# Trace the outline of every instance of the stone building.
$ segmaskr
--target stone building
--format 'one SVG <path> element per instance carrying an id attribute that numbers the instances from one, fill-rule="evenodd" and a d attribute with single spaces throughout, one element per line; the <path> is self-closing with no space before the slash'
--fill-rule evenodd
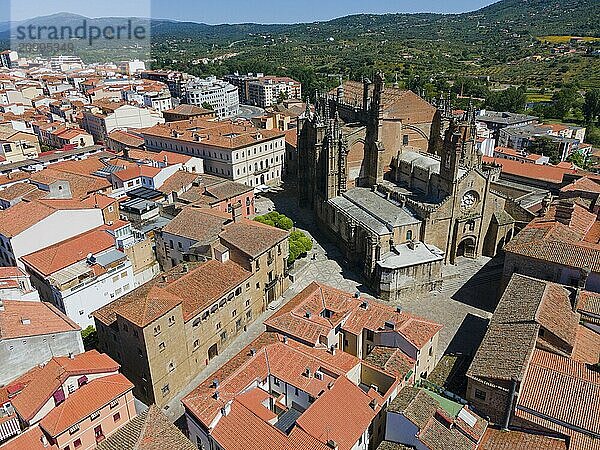
<path id="1" fill-rule="evenodd" d="M 520 208 L 506 196 L 492 189 L 492 184 L 499 176 L 499 168 L 482 166 L 482 154 L 478 151 L 474 108 L 470 109 L 460 120 L 451 117 L 446 106 L 441 112 L 413 94 L 386 87 L 382 75 L 378 73 L 373 84 L 367 79 L 363 85 L 362 103 L 358 101 L 358 93 L 354 93 L 355 101 L 348 103 L 347 83 L 341 86 L 335 95 L 318 97 L 314 113 L 308 108 L 298 125 L 298 195 L 300 204 L 313 208 L 318 224 L 336 241 L 348 260 L 361 266 L 363 276 L 371 286 L 390 299 L 400 299 L 404 292 L 435 289 L 441 283 L 439 256 L 443 255 L 443 262 L 453 264 L 458 257 L 476 258 L 482 255 L 494 256 L 513 236 L 515 223 L 512 214 Z M 401 250 L 409 253 L 417 250 L 428 250 L 421 254 L 411 253 L 409 267 L 397 263 L 390 253 L 398 251 L 398 246 L 413 241 L 421 243 Z"/>
<path id="2" fill-rule="evenodd" d="M 257 283 L 253 274 L 231 260 L 220 261 L 213 260 L 198 264 L 185 264 L 177 267 L 145 284 L 124 297 L 109 304 L 94 313 L 100 348 L 122 364 L 123 371 L 135 385 L 134 396 L 149 404 L 164 405 L 186 386 L 193 378 L 239 334 L 264 311 L 263 296 L 263 287 Z"/>

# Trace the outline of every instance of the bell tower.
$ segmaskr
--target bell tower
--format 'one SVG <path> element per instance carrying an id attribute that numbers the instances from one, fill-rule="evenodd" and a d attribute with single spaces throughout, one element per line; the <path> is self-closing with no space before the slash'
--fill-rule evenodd
<path id="1" fill-rule="evenodd" d="M 365 176 L 358 181 L 361 186 L 369 187 L 383 182 L 383 157 L 384 147 L 381 140 L 383 135 L 383 119 L 384 115 L 382 97 L 385 86 L 385 80 L 383 72 L 378 72 L 375 76 L 373 94 L 370 102 L 364 101 L 364 105 L 366 108 L 367 124 L 365 140 L 365 152 L 364 156 L 365 166 Z M 365 93 L 368 89 L 365 85 Z"/>

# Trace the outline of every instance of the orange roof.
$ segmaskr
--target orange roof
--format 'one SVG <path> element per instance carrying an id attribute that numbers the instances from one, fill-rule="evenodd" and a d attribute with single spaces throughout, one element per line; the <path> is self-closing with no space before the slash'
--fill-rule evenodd
<path id="1" fill-rule="evenodd" d="M 114 247 L 115 243 L 114 237 L 109 234 L 104 226 L 95 229 L 65 240 L 30 254 L 21 257 L 21 260 L 44 276 L 48 276 L 79 261 L 85 260 L 89 253 L 96 254 Z"/>
<path id="2" fill-rule="evenodd" d="M 34 369 L 34 375 L 30 381 L 11 401 L 19 416 L 28 422 L 37 414 L 44 405 L 69 377 L 76 376 L 107 373 L 117 372 L 120 366 L 106 354 L 101 354 L 96 349 L 74 356 L 72 360 L 68 357 L 54 357 L 41 369 Z"/>
<path id="3" fill-rule="evenodd" d="M 116 130 L 109 133 L 109 138 L 119 143 L 132 147 L 140 147 L 144 145 L 144 139 L 140 137 L 130 133 L 120 130 Z"/>
<path id="4" fill-rule="evenodd" d="M 111 197 L 102 194 L 94 193 L 89 196 L 82 199 L 82 204 L 86 204 L 94 208 L 104 209 L 113 204 L 117 202 L 117 200 Z"/>
<path id="5" fill-rule="evenodd" d="M 232 149 L 242 148 L 259 143 L 267 142 L 274 139 L 284 137 L 284 133 L 277 130 L 266 130 L 257 128 L 248 123 L 240 124 L 229 121 L 214 122 L 199 118 L 194 118 L 189 120 L 179 121 L 155 125 L 154 127 L 138 130 L 141 135 L 148 136 L 153 136 L 177 141 L 198 142 L 199 138 L 203 144 L 212 147 Z"/>
<path id="6" fill-rule="evenodd" d="M 374 409 L 369 405 L 372 399 L 368 394 L 344 377 L 338 378 L 331 389 L 325 391 L 300 417 L 297 421 L 297 425 L 309 434 L 325 444 L 331 439 L 338 444 L 340 450 L 351 450 L 360 437 L 369 427 L 372 421 L 379 411 L 381 404 Z"/>
<path id="7" fill-rule="evenodd" d="M 0 267 L 0 279 L 15 277 L 23 277 L 27 275 L 25 273 L 21 268 L 17 267 Z"/>
<path id="8" fill-rule="evenodd" d="M 148 177 L 152 178 L 161 172 L 160 168 L 144 165 L 139 166 L 135 166 L 129 167 L 123 170 L 113 173 L 114 176 L 123 181 L 128 181 L 136 178 L 143 177 Z"/>
<path id="9" fill-rule="evenodd" d="M 551 430 L 567 434 L 573 439 L 593 440 L 588 433 L 600 434 L 600 409 L 597 404 L 600 397 L 600 374 L 592 370 L 586 364 L 541 350 L 535 350 L 518 398 L 516 416 L 543 426 Z M 572 442 L 572 449 L 596 448 L 592 446 L 576 445 Z M 557 426 L 557 422 L 564 424 Z M 600 442 L 597 438 L 596 445 Z"/>
<path id="10" fill-rule="evenodd" d="M 55 438 L 73 426 L 84 420 L 91 414 L 101 409 L 113 401 L 118 399 L 133 389 L 134 385 L 123 375 L 119 373 L 92 380 L 87 384 L 79 388 L 73 393 L 67 397 L 65 401 L 55 408 L 40 421 L 40 426 L 51 436 Z"/>
<path id="11" fill-rule="evenodd" d="M 110 184 L 106 179 L 99 177 L 67 171 L 56 170 L 52 166 L 31 175 L 30 180 L 39 184 L 48 185 L 57 181 L 67 181 L 73 197 L 78 199 L 97 191 L 102 191 L 110 188 Z"/>
<path id="12" fill-rule="evenodd" d="M 363 300 L 355 298 L 353 295 L 326 285 L 313 282 L 266 321 L 265 324 L 273 329 L 296 338 L 311 345 L 316 345 L 321 335 L 327 336 L 337 325 L 343 321 L 342 329 L 361 336 L 363 329 L 378 331 L 384 329 L 385 322 L 394 322 L 395 330 L 418 349 L 422 348 L 443 326 L 427 320 L 404 312 L 397 312 L 393 307 L 374 301 L 368 301 L 367 310 L 361 307 Z M 331 313 L 329 318 L 323 317 L 322 312 L 326 309 Z"/>
<path id="13" fill-rule="evenodd" d="M 105 166 L 99 158 L 95 156 L 91 156 L 81 160 L 74 160 L 64 161 L 52 164 L 51 168 L 57 171 L 66 172 L 72 173 L 80 175 L 91 175 L 95 172 L 105 167 Z"/>
<path id="14" fill-rule="evenodd" d="M 600 363 L 600 334 L 583 325 L 579 325 L 577 328 L 575 343 L 571 357 L 577 361 L 592 364 Z"/>
<path id="15" fill-rule="evenodd" d="M 560 192 L 571 192 L 576 191 L 583 192 L 600 193 L 600 183 L 588 177 L 583 177 L 578 179 L 572 183 L 562 188 Z"/>
<path id="16" fill-rule="evenodd" d="M 41 302 L 10 300 L 3 300 L 4 310 L 0 312 L 0 338 L 5 339 L 13 339 L 31 336 L 44 335 L 75 331 L 79 331 L 80 327 L 63 314 L 52 305 L 46 302 Z M 28 323 L 24 319 L 29 319 Z"/>
<path id="17" fill-rule="evenodd" d="M 519 176 L 525 178 L 535 179 L 555 183 L 562 183 L 563 176 L 568 173 L 576 174 L 577 171 L 571 169 L 548 165 L 534 164 L 527 164 L 522 162 L 506 159 L 483 156 L 483 162 L 487 164 L 493 164 L 502 166 L 502 172 L 512 175 Z"/>
<path id="18" fill-rule="evenodd" d="M 45 435 L 39 426 L 34 426 L 0 446 L 1 450 L 59 450 L 58 446 L 54 444 L 50 444 L 44 445 L 43 440 L 46 436 Z"/>
<path id="19" fill-rule="evenodd" d="M 567 444 L 565 440 L 554 437 L 546 436 L 539 434 L 534 434 L 518 431 L 512 431 L 496 429 L 488 427 L 478 448 L 480 450 L 521 450 L 525 449 L 532 450 L 567 450 Z"/>

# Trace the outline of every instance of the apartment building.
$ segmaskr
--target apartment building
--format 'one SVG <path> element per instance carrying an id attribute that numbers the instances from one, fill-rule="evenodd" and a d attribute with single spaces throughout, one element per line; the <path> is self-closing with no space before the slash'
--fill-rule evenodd
<path id="1" fill-rule="evenodd" d="M 404 385 L 404 381 L 393 373 L 373 366 L 347 353 L 314 348 L 273 333 L 265 332 L 241 351 L 182 400 L 190 438 L 200 449 L 219 448 L 224 450 L 264 448 L 275 450 L 297 450 L 310 448 L 316 450 L 365 450 L 376 447 L 383 440 L 385 408 Z"/>
<path id="2" fill-rule="evenodd" d="M 239 114 L 239 99 L 237 87 L 225 81 L 219 80 L 215 77 L 209 77 L 205 79 L 196 78 L 187 82 L 185 90 L 185 95 L 184 99 L 186 104 L 203 107 L 206 103 L 215 111 L 217 118 L 221 119 L 231 117 Z"/>
<path id="3" fill-rule="evenodd" d="M 121 102 L 101 101 L 85 107 L 83 112 L 82 125 L 83 129 L 92 135 L 96 143 L 106 143 L 109 137 L 109 133 L 116 129 L 136 129 L 150 127 L 160 123 L 164 123 L 164 119 L 160 112 L 149 109 L 126 104 Z"/>
<path id="4" fill-rule="evenodd" d="M 0 211 L 0 265 L 24 267 L 21 257 L 85 232 L 100 226 L 104 223 L 102 210 L 79 200 L 38 200 L 29 202 L 21 202 L 5 210 Z M 52 233 L 47 232 L 52 229 Z"/>
<path id="5" fill-rule="evenodd" d="M 66 356 L 70 354 L 78 354 L 84 351 L 81 335 L 81 328 L 50 304 L 37 301 L 0 300 L 0 325 L 2 332 L 0 339 L 0 385 L 6 384 L 38 365 L 46 362 L 54 356 Z"/>
<path id="6" fill-rule="evenodd" d="M 120 230 L 114 226 L 109 227 L 105 225 L 24 256 L 20 259 L 31 276 L 33 284 L 40 293 L 42 299 L 53 304 L 84 329 L 94 323 L 91 313 L 110 302 L 123 296 L 135 288 L 134 270 L 131 262 L 118 246 L 116 232 Z"/>
<path id="7" fill-rule="evenodd" d="M 425 378 L 434 368 L 438 360 L 437 352 L 439 332 L 443 325 L 403 312 L 399 307 L 395 308 L 379 302 L 361 298 L 356 294 L 350 294 L 326 285 L 313 282 L 265 322 L 266 330 L 276 332 L 315 348 L 338 349 L 357 357 L 368 361 L 387 360 L 394 357 L 405 361 L 407 379 Z"/>
<path id="8" fill-rule="evenodd" d="M 16 130 L 11 127 L 0 126 L 0 163 L 11 163 L 23 161 L 27 159 L 36 158 L 40 152 L 40 146 L 35 135 L 31 133 Z"/>
<path id="9" fill-rule="evenodd" d="M 187 385 L 211 359 L 218 355 L 227 345 L 264 311 L 262 286 L 257 285 L 253 274 L 231 260 L 224 254 L 220 260 L 212 260 L 198 264 L 189 263 L 178 266 L 94 313 L 101 349 L 122 363 L 124 372 L 136 385 L 135 396 L 146 402 L 163 406 Z"/>
<path id="10" fill-rule="evenodd" d="M 31 370 L 0 390 L 0 397 L 4 400 L 2 409 L 4 426 L 0 431 L 3 435 L 0 440 L 10 439 L 0 446 L 1 450 L 63 450 L 68 449 L 91 450 L 121 427 L 137 417 L 132 392 L 133 384 L 119 373 L 119 365 L 108 356 L 94 350 L 82 354 L 63 357 L 54 357 L 42 366 Z M 8 429 L 7 423 L 13 427 Z"/>
<path id="11" fill-rule="evenodd" d="M 295 99 L 302 100 L 301 83 L 298 82 L 288 77 L 283 77 L 268 76 L 253 80 L 248 82 L 248 99 L 249 103 L 263 108 L 267 108 L 277 104 L 286 99 Z"/>
<path id="12" fill-rule="evenodd" d="M 238 88 L 240 103 L 255 105 L 266 108 L 277 104 L 280 98 L 302 100 L 302 96 L 301 83 L 288 77 L 266 76 L 262 73 L 242 75 L 236 74 L 224 76 L 224 80 L 234 85 Z"/>
<path id="13" fill-rule="evenodd" d="M 236 123 L 229 121 L 216 122 L 199 119 L 194 119 L 187 121 L 173 122 L 138 131 L 144 137 L 146 149 L 156 152 L 164 151 L 198 157 L 204 159 L 204 171 L 209 174 L 218 176 L 254 187 L 266 184 L 276 184 L 280 182 L 285 167 L 285 133 L 275 130 L 262 130 L 245 123 Z"/>
<path id="14" fill-rule="evenodd" d="M 261 289 L 263 301 L 263 310 L 270 303 L 278 299 L 288 287 L 287 270 L 287 260 L 289 255 L 288 232 L 276 228 L 243 218 L 241 204 L 233 205 L 230 213 L 224 213 L 217 210 L 192 206 L 184 208 L 175 218 L 158 233 L 156 240 L 157 255 L 162 267 L 167 270 L 183 262 L 190 261 L 202 261 L 208 259 L 220 259 L 225 254 L 233 261 L 255 275 L 257 288 Z"/>

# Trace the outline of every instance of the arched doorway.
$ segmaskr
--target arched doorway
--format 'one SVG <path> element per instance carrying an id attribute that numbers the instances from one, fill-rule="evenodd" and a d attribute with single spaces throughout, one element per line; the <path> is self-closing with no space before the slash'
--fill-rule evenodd
<path id="1" fill-rule="evenodd" d="M 209 348 L 208 353 L 208 361 L 212 360 L 214 357 L 218 356 L 218 347 L 216 343 Z"/>
<path id="2" fill-rule="evenodd" d="M 475 258 L 476 254 L 476 242 L 474 237 L 465 237 L 460 243 L 457 248 L 456 256 L 459 257 Z"/>

